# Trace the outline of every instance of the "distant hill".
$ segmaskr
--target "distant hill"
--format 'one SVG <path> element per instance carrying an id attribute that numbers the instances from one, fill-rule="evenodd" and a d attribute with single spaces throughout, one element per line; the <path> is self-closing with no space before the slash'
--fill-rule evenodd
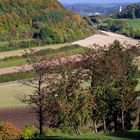
<path id="1" fill-rule="evenodd" d="M 136 18 L 140 18 L 140 4 L 138 3 L 136 4 L 131 4 L 129 5 L 120 12 L 116 13 L 115 16 L 115 17 L 120 18 L 128 18 L 132 19 Z"/>
<path id="2" fill-rule="evenodd" d="M 119 11 L 120 6 L 125 7 L 129 4 L 128 3 L 118 4 L 97 4 L 89 3 L 85 3 L 83 4 L 64 4 L 64 6 L 68 9 L 83 15 L 87 15 L 95 13 L 108 14 L 110 13 Z"/>
<path id="3" fill-rule="evenodd" d="M 89 25 L 87 21 L 80 17 L 81 16 L 70 11 L 65 9 L 57 0 L 0 0 L 0 41 L 5 40 L 19 40 L 33 38 L 38 39 L 38 38 L 47 42 L 48 43 L 60 43 L 73 40 L 80 38 L 82 38 L 88 34 L 91 34 L 92 32 L 91 26 Z"/>

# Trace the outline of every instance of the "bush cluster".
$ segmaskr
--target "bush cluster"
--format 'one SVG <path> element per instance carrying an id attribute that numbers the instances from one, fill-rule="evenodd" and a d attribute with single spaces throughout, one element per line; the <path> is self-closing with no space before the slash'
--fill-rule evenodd
<path id="1" fill-rule="evenodd" d="M 24 129 L 23 129 L 21 134 L 21 138 L 24 139 L 24 140 L 33 138 L 37 133 L 37 130 L 33 125 L 29 124 L 30 125 L 26 125 Z"/>
<path id="2" fill-rule="evenodd" d="M 19 139 L 21 135 L 21 130 L 17 128 L 15 128 L 17 127 L 12 124 L 8 122 L 6 122 L 4 123 L 0 126 L 0 135 L 2 139 L 3 140 L 4 140 Z"/>

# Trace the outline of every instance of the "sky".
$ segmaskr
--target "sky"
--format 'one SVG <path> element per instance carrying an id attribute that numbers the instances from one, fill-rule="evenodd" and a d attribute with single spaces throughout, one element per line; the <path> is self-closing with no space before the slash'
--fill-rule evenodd
<path id="1" fill-rule="evenodd" d="M 60 2 L 65 3 L 71 4 L 74 3 L 125 3 L 130 2 L 131 3 L 140 2 L 140 0 L 59 0 Z"/>

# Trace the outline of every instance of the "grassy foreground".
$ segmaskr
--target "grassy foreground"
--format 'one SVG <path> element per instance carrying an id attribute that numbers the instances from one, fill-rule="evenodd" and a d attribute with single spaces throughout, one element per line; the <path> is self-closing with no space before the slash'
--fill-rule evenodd
<path id="1" fill-rule="evenodd" d="M 131 131 L 133 132 L 119 133 L 97 133 L 99 134 L 89 133 L 83 134 L 79 136 L 62 136 L 64 135 L 60 136 L 51 136 L 36 138 L 32 140 L 43 140 L 47 139 L 60 140 L 139 140 L 140 138 L 140 131 Z"/>

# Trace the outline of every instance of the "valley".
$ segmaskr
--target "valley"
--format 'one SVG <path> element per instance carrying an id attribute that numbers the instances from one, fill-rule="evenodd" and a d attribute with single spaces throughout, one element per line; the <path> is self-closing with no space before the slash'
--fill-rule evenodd
<path id="1" fill-rule="evenodd" d="M 10 140 L 15 139 L 19 140 L 50 139 L 66 139 L 117 140 L 139 140 L 140 136 L 140 11 L 140 3 L 135 4 L 120 2 L 115 3 L 110 0 L 104 3 L 102 2 L 98 4 L 81 2 L 72 1 L 68 4 L 61 1 L 55 0 L 0 0 L 0 140 Z"/>

